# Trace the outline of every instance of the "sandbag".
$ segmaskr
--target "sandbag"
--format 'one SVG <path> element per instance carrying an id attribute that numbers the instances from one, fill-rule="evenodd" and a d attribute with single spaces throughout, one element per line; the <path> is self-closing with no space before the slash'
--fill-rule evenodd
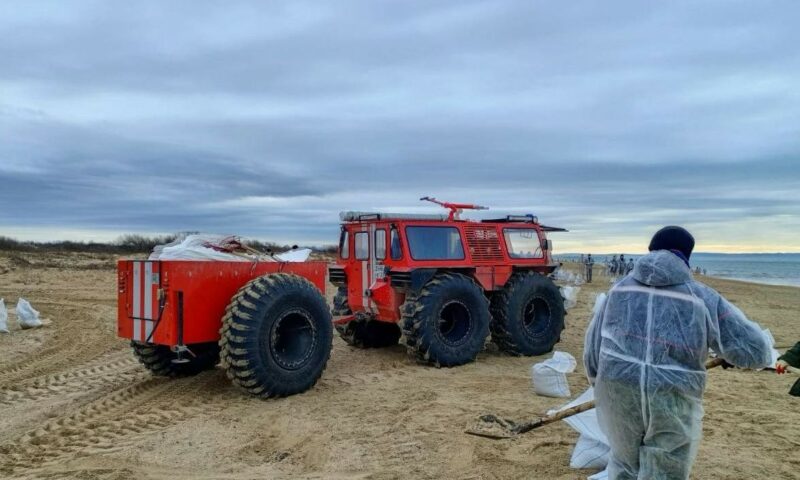
<path id="1" fill-rule="evenodd" d="M 8 314 L 7 309 L 4 302 L 4 299 L 0 298 L 0 333 L 9 333 L 7 319 L 8 321 Z"/>
<path id="2" fill-rule="evenodd" d="M 23 298 L 19 298 L 16 307 L 16 312 L 18 323 L 22 329 L 40 328 L 43 324 L 39 317 L 39 312 L 33 308 L 29 302 Z"/>
<path id="3" fill-rule="evenodd" d="M 579 469 L 588 468 L 606 468 L 610 453 L 607 436 L 602 432 L 597 417 L 597 412 L 594 408 L 566 418 L 562 420 L 580 434 L 572 453 L 570 461 L 570 467 Z M 563 410 L 594 400 L 594 388 L 590 387 L 577 398 L 557 409 L 549 411 L 546 414 L 551 415 Z M 588 478 L 594 480 L 607 478 L 607 471 L 602 471 Z"/>
<path id="4" fill-rule="evenodd" d="M 560 288 L 561 294 L 564 299 L 564 307 L 566 311 L 576 306 L 578 293 L 580 292 L 581 288 L 576 286 L 565 286 Z"/>
<path id="5" fill-rule="evenodd" d="M 575 358 L 568 353 L 564 352 L 556 351 L 551 359 L 535 364 L 531 368 L 531 373 L 533 388 L 536 393 L 544 396 L 561 398 L 570 396 L 570 391 L 566 376 L 566 373 L 570 373 L 574 371 L 577 365 Z"/>

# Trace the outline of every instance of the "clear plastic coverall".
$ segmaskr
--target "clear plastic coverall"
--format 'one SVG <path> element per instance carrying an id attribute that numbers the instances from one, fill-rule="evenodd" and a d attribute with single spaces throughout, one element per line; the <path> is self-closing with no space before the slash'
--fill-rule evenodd
<path id="1" fill-rule="evenodd" d="M 592 320 L 585 339 L 584 364 L 590 381 L 594 386 L 599 421 L 610 442 L 609 479 L 688 479 L 701 437 L 703 409 L 702 398 L 706 380 L 705 364 L 710 347 L 731 364 L 744 368 L 762 368 L 771 363 L 771 345 L 757 324 L 748 320 L 743 313 L 712 289 L 692 279 L 689 267 L 675 254 L 665 250 L 652 252 L 637 261 L 633 273 L 611 288 L 605 303 Z"/>

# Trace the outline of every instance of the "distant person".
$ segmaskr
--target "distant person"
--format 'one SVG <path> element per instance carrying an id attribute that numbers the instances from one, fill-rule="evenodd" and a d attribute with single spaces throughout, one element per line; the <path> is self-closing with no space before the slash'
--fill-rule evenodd
<path id="1" fill-rule="evenodd" d="M 611 263 L 611 269 L 610 269 L 612 277 L 617 275 L 618 269 L 618 260 L 616 255 L 615 254 L 612 258 Z"/>
<path id="2" fill-rule="evenodd" d="M 636 261 L 633 273 L 611 288 L 597 315 L 592 319 L 586 334 L 583 360 L 589 381 L 594 387 L 598 420 L 609 441 L 611 450 L 608 467 L 609 479 L 688 479 L 701 438 L 703 409 L 702 400 L 706 380 L 705 363 L 710 347 L 733 366 L 756 369 L 770 365 L 772 348 L 761 328 L 714 290 L 692 278 L 689 261 L 695 242 L 690 233 L 681 227 L 665 227 L 654 235 L 649 246 L 650 253 Z"/>
<path id="3" fill-rule="evenodd" d="M 592 281 L 592 277 L 594 261 L 591 254 L 588 254 L 588 255 L 585 262 L 585 267 L 586 275 L 585 273 L 587 283 L 591 283 Z"/>
<path id="4" fill-rule="evenodd" d="M 708 275 L 707 274 L 707 271 L 704 267 L 702 270 L 703 277 L 704 276 Z"/>
<path id="5" fill-rule="evenodd" d="M 631 273 L 633 271 L 634 267 L 634 260 L 631 258 L 630 258 L 627 264 L 626 269 L 626 275 Z"/>

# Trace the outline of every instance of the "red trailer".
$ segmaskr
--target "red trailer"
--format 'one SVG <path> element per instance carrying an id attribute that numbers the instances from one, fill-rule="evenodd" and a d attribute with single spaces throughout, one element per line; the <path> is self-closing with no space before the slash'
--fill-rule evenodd
<path id="1" fill-rule="evenodd" d="M 317 261 L 294 263 L 281 262 L 154 260 L 123 260 L 118 262 L 118 336 L 130 339 L 135 354 L 143 364 L 155 374 L 172 376 L 194 374 L 213 367 L 221 360 L 231 380 L 251 393 L 261 396 L 283 396 L 304 391 L 314 385 L 324 369 L 331 350 L 332 332 L 331 316 L 324 296 L 327 272 L 326 263 Z"/>

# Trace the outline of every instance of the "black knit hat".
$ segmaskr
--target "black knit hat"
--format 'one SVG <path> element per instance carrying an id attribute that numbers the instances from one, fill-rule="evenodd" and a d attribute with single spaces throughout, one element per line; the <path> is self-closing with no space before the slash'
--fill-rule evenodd
<path id="1" fill-rule="evenodd" d="M 695 245 L 695 241 L 692 235 L 684 228 L 677 226 L 668 226 L 661 229 L 653 236 L 649 245 L 649 251 L 662 250 L 678 250 L 685 256 L 688 261 Z"/>

